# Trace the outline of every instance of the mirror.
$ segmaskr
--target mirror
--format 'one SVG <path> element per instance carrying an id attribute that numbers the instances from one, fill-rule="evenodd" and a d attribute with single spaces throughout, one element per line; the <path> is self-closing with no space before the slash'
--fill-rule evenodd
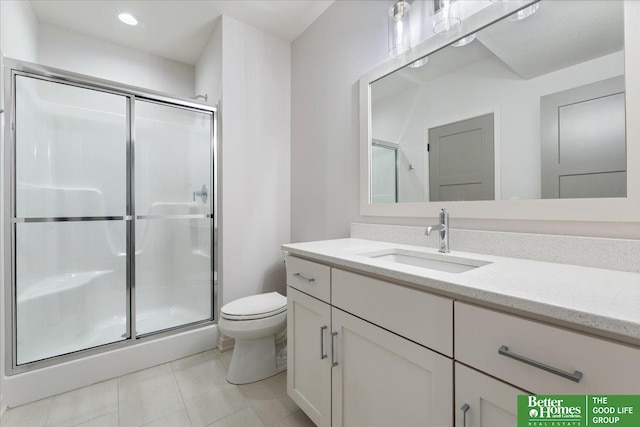
<path id="1" fill-rule="evenodd" d="M 370 83 L 369 114 L 369 202 L 375 204 L 447 201 L 620 198 L 627 197 L 627 157 L 625 115 L 624 5 L 622 1 L 597 1 L 579 2 L 543 0 L 477 31 L 470 36 L 429 54 L 427 62 L 419 67 L 408 65 Z M 533 9 L 536 13 L 517 19 Z"/>

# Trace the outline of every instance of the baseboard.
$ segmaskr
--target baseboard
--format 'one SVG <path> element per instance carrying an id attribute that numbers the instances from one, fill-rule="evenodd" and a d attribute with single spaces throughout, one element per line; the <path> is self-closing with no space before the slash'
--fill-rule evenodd
<path id="1" fill-rule="evenodd" d="M 226 336 L 220 332 L 219 331 L 218 338 L 218 350 L 221 352 L 225 352 L 233 349 L 235 345 L 235 339 L 230 337 Z"/>

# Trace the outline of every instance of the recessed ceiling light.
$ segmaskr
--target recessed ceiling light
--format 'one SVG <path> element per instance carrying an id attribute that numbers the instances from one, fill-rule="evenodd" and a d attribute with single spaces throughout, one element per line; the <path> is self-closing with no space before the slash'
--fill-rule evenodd
<path id="1" fill-rule="evenodd" d="M 134 16 L 132 14 L 126 13 L 121 13 L 119 14 L 118 15 L 118 19 L 122 22 L 128 25 L 133 26 L 138 25 L 138 19 Z"/>

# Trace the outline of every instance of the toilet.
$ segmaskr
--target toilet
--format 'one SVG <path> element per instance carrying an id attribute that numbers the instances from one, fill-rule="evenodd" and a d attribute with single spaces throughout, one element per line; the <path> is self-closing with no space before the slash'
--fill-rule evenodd
<path id="1" fill-rule="evenodd" d="M 245 384 L 261 380 L 286 370 L 286 320 L 287 298 L 276 292 L 272 292 L 241 298 L 222 306 L 218 327 L 225 336 L 235 338 L 235 345 L 227 377 L 228 382 L 235 384 Z"/>

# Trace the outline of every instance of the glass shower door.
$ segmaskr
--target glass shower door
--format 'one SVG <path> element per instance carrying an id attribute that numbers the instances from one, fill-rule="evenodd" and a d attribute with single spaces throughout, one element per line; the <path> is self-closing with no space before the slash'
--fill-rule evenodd
<path id="1" fill-rule="evenodd" d="M 127 337 L 126 195 L 127 97 L 24 75 L 15 75 L 15 142 L 14 146 L 15 180 L 12 223 L 15 320 L 15 364 L 19 365 L 123 340 Z"/>
<path id="2" fill-rule="evenodd" d="M 134 107 L 135 183 L 135 328 L 137 336 L 213 319 L 212 237 L 213 213 L 212 171 L 213 157 L 212 148 L 213 118 L 212 113 L 137 99 Z"/>

